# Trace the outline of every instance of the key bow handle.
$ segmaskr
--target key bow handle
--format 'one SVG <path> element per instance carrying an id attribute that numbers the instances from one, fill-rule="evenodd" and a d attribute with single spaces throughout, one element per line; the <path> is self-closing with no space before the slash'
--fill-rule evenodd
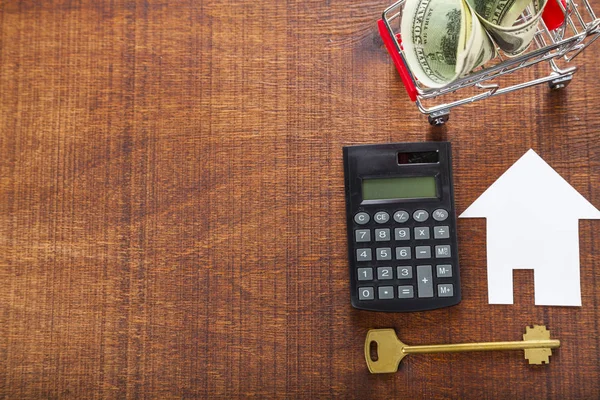
<path id="1" fill-rule="evenodd" d="M 400 361 L 406 355 L 403 351 L 405 344 L 398 339 L 394 329 L 372 329 L 368 331 L 365 342 L 365 357 L 369 371 L 374 374 L 377 373 L 393 373 L 397 372 Z"/>

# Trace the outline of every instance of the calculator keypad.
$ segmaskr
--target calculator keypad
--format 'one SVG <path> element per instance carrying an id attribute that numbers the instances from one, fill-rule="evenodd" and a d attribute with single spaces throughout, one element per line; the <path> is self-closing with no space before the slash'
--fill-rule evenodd
<path id="1" fill-rule="evenodd" d="M 354 234 L 356 251 L 358 290 L 358 297 L 360 301 L 454 297 L 454 293 L 452 256 L 453 250 L 450 241 L 450 226 L 438 223 L 448 220 L 449 214 L 447 210 L 439 208 L 431 213 L 421 209 L 410 212 L 403 210 L 397 211 L 390 216 L 389 212 L 379 211 L 374 213 L 360 212 L 354 216 L 356 227 Z"/>

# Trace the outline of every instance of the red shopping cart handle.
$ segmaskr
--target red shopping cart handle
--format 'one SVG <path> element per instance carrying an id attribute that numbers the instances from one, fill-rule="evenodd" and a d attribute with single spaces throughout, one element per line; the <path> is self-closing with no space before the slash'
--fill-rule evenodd
<path id="1" fill-rule="evenodd" d="M 562 26 L 565 20 L 565 14 L 561 8 L 558 2 L 560 1 L 566 9 L 566 0 L 549 0 L 542 14 L 542 18 L 548 30 L 554 30 Z"/>
<path id="2" fill-rule="evenodd" d="M 411 101 L 416 101 L 417 97 L 417 90 L 409 72 L 397 49 L 393 40 L 383 20 L 381 18 L 378 22 L 379 33 L 392 59 L 404 85 Z M 398 42 L 401 47 L 401 39 L 399 33 L 397 36 Z"/>

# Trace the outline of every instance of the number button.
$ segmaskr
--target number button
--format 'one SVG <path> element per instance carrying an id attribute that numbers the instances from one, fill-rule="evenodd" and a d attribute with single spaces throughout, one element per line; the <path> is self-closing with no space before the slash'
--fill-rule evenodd
<path id="1" fill-rule="evenodd" d="M 392 267 L 381 267 L 377 268 L 377 274 L 378 280 L 389 280 L 393 279 L 393 272 Z"/>
<path id="2" fill-rule="evenodd" d="M 433 219 L 439 222 L 445 221 L 447 219 L 449 215 L 447 211 L 443 209 L 436 209 L 433 213 Z"/>
<path id="3" fill-rule="evenodd" d="M 430 239 L 430 234 L 429 227 L 415 227 L 414 229 L 414 233 L 415 239 L 420 240 Z"/>
<path id="4" fill-rule="evenodd" d="M 413 218 L 418 222 L 423 222 L 427 220 L 429 216 L 428 212 L 424 210 L 418 210 L 413 213 Z"/>
<path id="5" fill-rule="evenodd" d="M 391 260 L 391 248 L 380 248 L 376 249 L 376 256 L 377 260 Z"/>
<path id="6" fill-rule="evenodd" d="M 417 246 L 416 249 L 416 258 L 419 259 L 426 259 L 431 258 L 431 247 L 429 246 Z"/>
<path id="7" fill-rule="evenodd" d="M 388 213 L 387 212 L 379 211 L 381 212 L 377 212 L 374 217 L 375 221 L 376 222 L 380 224 L 386 223 L 388 222 L 390 217 Z"/>
<path id="8" fill-rule="evenodd" d="M 449 238 L 449 227 L 447 226 L 438 226 L 434 227 L 434 238 L 437 239 L 444 239 Z"/>
<path id="9" fill-rule="evenodd" d="M 390 229 L 386 228 L 382 229 L 375 229 L 375 235 L 376 241 L 390 241 Z"/>
<path id="10" fill-rule="evenodd" d="M 356 230 L 355 233 L 355 238 L 356 242 L 369 242 L 371 239 L 370 234 L 370 230 L 366 229 L 362 230 Z"/>
<path id="11" fill-rule="evenodd" d="M 410 259 L 411 257 L 411 248 L 409 247 L 397 247 L 396 250 L 396 259 L 399 260 L 403 260 Z"/>
<path id="12" fill-rule="evenodd" d="M 451 256 L 451 252 L 450 245 L 438 245 L 440 246 L 435 246 L 436 259 L 437 258 L 450 258 Z"/>
<path id="13" fill-rule="evenodd" d="M 398 279 L 411 279 L 412 277 L 412 267 L 410 266 L 399 266 L 398 265 L 397 270 Z"/>
<path id="14" fill-rule="evenodd" d="M 372 253 L 370 248 L 364 248 L 362 249 L 357 249 L 357 260 L 358 262 L 365 261 L 371 261 L 372 259 Z"/>
<path id="15" fill-rule="evenodd" d="M 394 291 L 392 286 L 383 286 L 378 288 L 378 298 L 381 299 L 393 299 L 394 297 Z"/>
<path id="16" fill-rule="evenodd" d="M 373 300 L 374 298 L 374 288 L 372 287 L 363 287 L 358 289 L 359 291 L 359 300 Z"/>
<path id="17" fill-rule="evenodd" d="M 410 229 L 408 228 L 395 228 L 395 238 L 397 241 L 408 240 L 410 239 Z"/>
<path id="18" fill-rule="evenodd" d="M 369 222 L 370 218 L 369 214 L 368 214 L 364 212 L 360 212 L 355 215 L 354 219 L 357 224 L 362 225 L 366 224 Z"/>
<path id="19" fill-rule="evenodd" d="M 361 281 L 368 281 L 373 280 L 373 269 L 371 268 L 358 268 L 358 280 Z"/>

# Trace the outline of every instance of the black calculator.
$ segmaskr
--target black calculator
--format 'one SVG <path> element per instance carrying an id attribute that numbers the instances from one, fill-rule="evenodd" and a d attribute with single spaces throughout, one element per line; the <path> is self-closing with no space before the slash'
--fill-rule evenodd
<path id="1" fill-rule="evenodd" d="M 461 297 L 450 142 L 423 142 L 352 146 L 343 148 L 344 159 L 351 302 L 355 308 L 374 311 L 403 312 L 429 310 L 459 304 Z"/>

